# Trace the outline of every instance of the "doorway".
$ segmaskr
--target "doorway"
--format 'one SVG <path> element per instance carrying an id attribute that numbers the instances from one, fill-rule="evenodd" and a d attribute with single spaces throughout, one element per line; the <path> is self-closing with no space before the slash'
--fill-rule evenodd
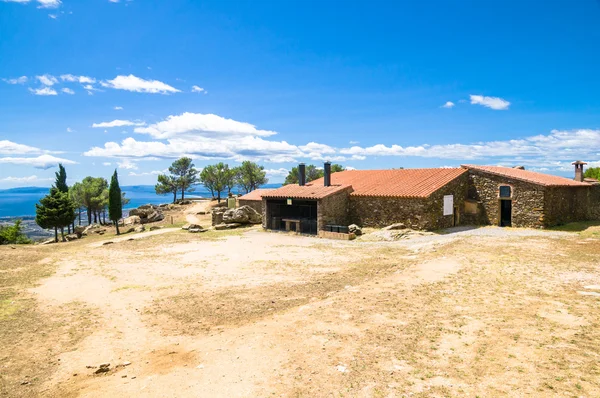
<path id="1" fill-rule="evenodd" d="M 458 207 L 454 207 L 453 218 L 453 226 L 458 226 L 460 222 L 459 208 Z"/>
<path id="2" fill-rule="evenodd" d="M 512 201 L 510 200 L 500 200 L 500 226 L 503 227 L 511 227 L 512 225 Z"/>

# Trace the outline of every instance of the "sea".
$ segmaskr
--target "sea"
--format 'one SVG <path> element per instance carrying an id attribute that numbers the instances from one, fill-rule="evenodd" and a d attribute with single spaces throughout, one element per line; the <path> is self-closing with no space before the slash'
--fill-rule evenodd
<path id="1" fill-rule="evenodd" d="M 35 205 L 43 197 L 48 194 L 50 188 L 44 187 L 24 187 L 20 188 L 16 188 L 0 190 L 0 224 L 5 225 L 11 223 L 20 218 L 23 222 L 25 232 L 31 239 L 39 239 L 52 236 L 53 232 L 44 230 L 38 227 L 35 223 Z M 135 186 L 123 186 L 121 189 L 130 201 L 124 208 L 125 215 L 129 210 L 145 204 L 154 204 L 171 203 L 173 198 L 172 194 L 164 195 L 157 195 L 154 186 L 150 185 L 139 185 Z M 186 193 L 186 199 L 197 199 L 212 198 L 211 193 L 203 185 L 196 185 L 193 192 Z M 260 188 L 276 188 L 281 186 L 281 184 L 268 184 Z M 243 192 L 234 189 L 233 193 L 242 194 Z M 82 221 L 88 222 L 86 217 L 82 217 Z"/>

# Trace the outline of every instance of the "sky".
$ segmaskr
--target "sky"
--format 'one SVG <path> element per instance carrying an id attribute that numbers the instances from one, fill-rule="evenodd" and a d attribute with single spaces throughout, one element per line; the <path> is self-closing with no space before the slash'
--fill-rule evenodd
<path id="1" fill-rule="evenodd" d="M 271 182 L 282 182 L 290 168 L 300 162 L 319 165 L 328 160 L 354 169 L 372 169 L 458 166 L 462 164 L 524 165 L 527 169 L 572 177 L 572 161 L 579 159 L 600 167 L 600 0 L 560 1 L 289 1 L 0 0 L 0 188 L 51 185 L 58 162 L 64 164 L 73 183 L 89 175 L 109 177 L 116 168 L 122 185 L 156 184 L 156 179 L 177 157 L 190 156 L 198 168 L 222 161 L 234 166 L 247 159 L 263 164 Z"/>

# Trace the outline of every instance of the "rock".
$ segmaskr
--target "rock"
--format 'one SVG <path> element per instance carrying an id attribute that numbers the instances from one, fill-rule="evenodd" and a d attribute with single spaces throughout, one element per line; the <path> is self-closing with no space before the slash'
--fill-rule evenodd
<path id="1" fill-rule="evenodd" d="M 141 222 L 141 220 L 139 216 L 136 215 L 125 218 L 123 221 L 123 225 L 127 226 L 128 225 L 133 225 L 140 224 Z"/>
<path id="2" fill-rule="evenodd" d="M 122 365 L 124 366 L 128 366 L 132 364 L 130 363 L 132 362 L 126 361 L 125 362 L 124 361 Z"/>
<path id="3" fill-rule="evenodd" d="M 190 200 L 178 200 L 176 203 L 179 205 L 188 205 L 192 204 L 192 201 Z"/>
<path id="4" fill-rule="evenodd" d="M 158 207 L 156 206 L 151 204 L 147 204 L 138 207 L 138 210 L 142 210 L 155 209 Z"/>
<path id="5" fill-rule="evenodd" d="M 135 229 L 135 227 L 131 227 L 122 233 L 126 234 L 135 232 L 136 227 Z"/>
<path id="6" fill-rule="evenodd" d="M 106 241 L 108 242 L 105 242 L 101 245 L 105 246 L 103 245 L 109 245 L 115 243 L 111 241 Z"/>
<path id="7" fill-rule="evenodd" d="M 253 224 L 258 224 L 262 223 L 262 215 L 257 212 L 256 210 L 249 206 L 242 206 L 235 209 L 230 209 L 226 210 L 223 214 L 223 222 L 227 224 L 228 223 Z"/>
<path id="8" fill-rule="evenodd" d="M 242 226 L 242 224 L 240 223 L 222 223 L 215 226 L 215 230 L 222 230 L 233 229 Z"/>
<path id="9" fill-rule="evenodd" d="M 65 236 L 65 240 L 69 242 L 72 241 L 79 239 L 81 238 L 78 235 L 74 234 L 70 234 Z"/>
<path id="10" fill-rule="evenodd" d="M 55 242 L 54 238 L 50 238 L 52 239 L 49 239 L 39 244 L 44 245 L 54 244 Z"/>
<path id="11" fill-rule="evenodd" d="M 189 231 L 191 233 L 196 233 L 205 232 L 208 230 L 201 228 L 190 228 Z"/>
<path id="12" fill-rule="evenodd" d="M 74 233 L 80 238 L 85 235 L 87 235 L 87 231 L 86 233 L 85 230 L 86 228 L 82 226 L 76 226 L 74 230 Z"/>
<path id="13" fill-rule="evenodd" d="M 187 224 L 185 225 L 180 229 L 185 230 L 189 230 L 193 224 Z"/>
<path id="14" fill-rule="evenodd" d="M 21 385 L 26 385 L 30 384 L 30 382 L 26 380 L 24 381 L 23 382 L 22 380 Z"/>
<path id="15" fill-rule="evenodd" d="M 209 214 L 205 211 L 200 211 L 195 214 L 199 215 L 204 215 Z"/>
<path id="16" fill-rule="evenodd" d="M 142 225 L 140 226 L 135 228 L 134 231 L 134 232 L 141 233 L 139 232 L 143 232 L 147 229 Z"/>
<path id="17" fill-rule="evenodd" d="M 214 208 L 212 212 L 212 224 L 213 226 L 224 223 L 223 222 L 223 215 L 227 209 L 225 208 Z"/>
<path id="18" fill-rule="evenodd" d="M 161 226 L 152 226 L 149 228 L 149 232 L 150 231 L 158 230 L 164 228 Z"/>
<path id="19" fill-rule="evenodd" d="M 404 223 L 396 223 L 391 225 L 382 228 L 382 230 L 395 230 L 406 229 L 406 227 Z"/>
<path id="20" fill-rule="evenodd" d="M 362 234 L 362 230 L 358 225 L 354 224 L 353 224 L 349 226 L 348 227 L 348 231 L 349 233 L 353 233 L 357 236 L 363 235 Z"/>
<path id="21" fill-rule="evenodd" d="M 144 205 L 136 209 L 132 209 L 129 213 L 129 218 L 136 216 L 139 218 L 139 223 L 143 224 L 160 221 L 164 219 L 164 215 L 161 209 L 156 206 L 152 205 Z"/>

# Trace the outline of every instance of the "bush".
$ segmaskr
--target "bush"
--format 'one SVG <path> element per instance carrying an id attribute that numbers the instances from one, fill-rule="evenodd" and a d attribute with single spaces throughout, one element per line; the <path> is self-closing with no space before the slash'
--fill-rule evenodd
<path id="1" fill-rule="evenodd" d="M 31 242 L 23 232 L 23 229 L 21 225 L 21 220 L 16 220 L 12 226 L 0 226 L 0 245 L 9 244 L 27 244 Z"/>

